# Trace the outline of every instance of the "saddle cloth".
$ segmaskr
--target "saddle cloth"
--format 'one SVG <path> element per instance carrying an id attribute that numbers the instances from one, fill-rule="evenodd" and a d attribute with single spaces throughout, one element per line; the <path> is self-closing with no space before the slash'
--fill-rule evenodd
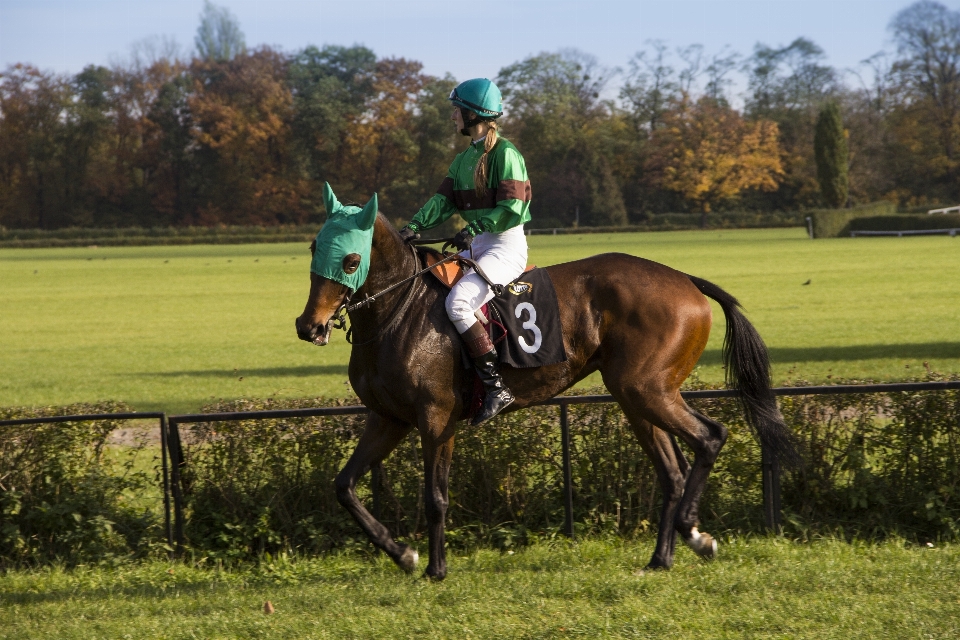
<path id="1" fill-rule="evenodd" d="M 487 330 L 497 349 L 501 363 L 517 368 L 530 368 L 563 362 L 567 359 L 563 343 L 558 300 L 552 282 L 546 269 L 530 266 L 514 281 L 505 286 L 502 295 L 495 297 L 480 310 Z M 429 271 L 448 288 L 453 286 L 464 274 L 459 264 L 450 261 Z M 428 251 L 424 255 L 427 266 L 433 265 L 441 258 L 439 253 Z"/>

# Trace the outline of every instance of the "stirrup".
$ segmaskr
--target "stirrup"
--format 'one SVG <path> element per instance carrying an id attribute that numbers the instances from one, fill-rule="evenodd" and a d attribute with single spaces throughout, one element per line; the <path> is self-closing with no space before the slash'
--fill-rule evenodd
<path id="1" fill-rule="evenodd" d="M 489 394 L 485 397 L 483 405 L 471 422 L 471 426 L 478 426 L 488 421 L 497 415 L 515 401 L 515 396 L 505 387 L 494 394 Z"/>

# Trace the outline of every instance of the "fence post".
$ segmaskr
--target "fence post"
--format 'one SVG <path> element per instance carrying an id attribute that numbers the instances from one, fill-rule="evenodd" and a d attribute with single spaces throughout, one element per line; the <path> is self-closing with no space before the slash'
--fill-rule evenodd
<path id="1" fill-rule="evenodd" d="M 171 419 L 168 423 L 168 438 L 167 442 L 171 469 L 171 484 L 174 509 L 174 525 L 175 553 L 178 557 L 182 554 L 184 542 L 183 502 L 180 470 L 183 463 L 183 452 L 179 434 L 178 423 Z"/>
<path id="2" fill-rule="evenodd" d="M 781 513 L 780 466 L 776 455 L 769 451 L 767 447 L 762 445 L 761 449 L 762 455 L 762 477 L 764 514 L 766 527 L 778 535 L 781 533 Z"/>
<path id="3" fill-rule="evenodd" d="M 162 467 L 162 483 L 163 495 L 165 532 L 168 545 L 171 549 L 169 554 L 172 560 L 173 554 L 173 540 L 171 518 L 170 489 L 170 478 L 169 474 L 167 449 L 168 443 L 168 422 L 166 414 L 162 414 L 160 421 L 161 455 Z"/>
<path id="4" fill-rule="evenodd" d="M 568 407 L 566 403 L 559 404 L 560 412 L 561 440 L 564 483 L 565 533 L 572 539 L 574 538 L 573 509 L 572 474 L 571 463 L 571 442 L 568 417 Z"/>

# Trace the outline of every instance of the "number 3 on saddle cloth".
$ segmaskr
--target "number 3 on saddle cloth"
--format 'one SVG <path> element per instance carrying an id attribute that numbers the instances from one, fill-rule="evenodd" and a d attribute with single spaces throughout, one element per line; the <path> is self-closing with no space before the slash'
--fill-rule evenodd
<path id="1" fill-rule="evenodd" d="M 517 279 L 505 286 L 502 295 L 495 297 L 481 308 L 478 315 L 496 347 L 501 364 L 517 368 L 529 368 L 559 363 L 567 360 L 563 340 L 557 296 L 547 270 L 530 266 Z M 440 265 L 429 272 L 450 289 L 464 274 L 460 264 L 452 262 Z M 482 405 L 483 389 L 476 377 L 472 398 L 465 404 L 465 417 L 469 417 Z M 424 252 L 426 265 L 431 266 L 442 258 L 441 254 L 429 250 Z M 464 356 L 465 368 L 473 369 L 468 357 Z"/>

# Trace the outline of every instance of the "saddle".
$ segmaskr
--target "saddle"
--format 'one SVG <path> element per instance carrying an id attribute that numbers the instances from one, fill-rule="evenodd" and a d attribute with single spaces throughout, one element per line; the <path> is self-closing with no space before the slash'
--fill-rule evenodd
<path id="1" fill-rule="evenodd" d="M 426 248 L 421 248 L 426 266 L 434 277 L 449 289 L 453 287 L 464 275 L 464 270 L 459 262 L 453 261 L 434 266 L 444 258 L 443 254 L 432 249 Z M 523 273 L 526 273 L 536 268 L 536 265 L 527 265 Z"/>
<path id="2" fill-rule="evenodd" d="M 564 350 L 557 297 L 547 271 L 530 264 L 515 281 L 504 287 L 503 291 L 476 311 L 477 318 L 495 345 L 503 344 L 497 348 L 500 364 L 518 368 L 538 367 L 567 360 Z M 463 266 L 454 261 L 438 264 L 445 257 L 436 250 L 420 247 L 424 266 L 446 288 L 452 288 L 464 275 Z M 483 402 L 483 389 L 477 378 L 472 385 L 468 382 L 464 391 L 464 417 L 472 416 Z M 469 357 L 463 352 L 464 368 L 471 369 Z"/>

